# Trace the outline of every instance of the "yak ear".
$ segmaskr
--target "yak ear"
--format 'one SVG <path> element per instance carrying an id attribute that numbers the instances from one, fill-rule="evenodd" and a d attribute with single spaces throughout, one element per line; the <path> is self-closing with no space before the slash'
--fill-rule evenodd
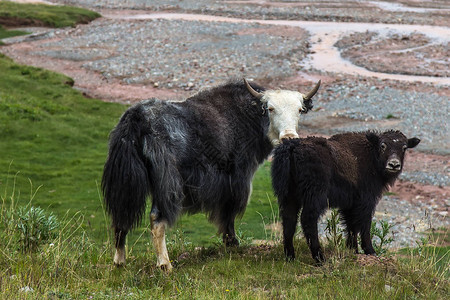
<path id="1" fill-rule="evenodd" d="M 311 110 L 313 108 L 312 99 L 307 99 L 309 100 L 305 100 L 304 103 L 303 103 L 306 110 L 305 112 L 307 112 Z"/>
<path id="2" fill-rule="evenodd" d="M 374 146 L 377 146 L 379 142 L 379 137 L 376 133 L 372 132 L 370 132 L 366 134 L 366 137 L 370 143 Z"/>
<path id="3" fill-rule="evenodd" d="M 420 142 L 421 140 L 418 138 L 415 137 L 408 139 L 407 143 L 407 147 L 409 148 L 413 148 L 417 146 Z"/>

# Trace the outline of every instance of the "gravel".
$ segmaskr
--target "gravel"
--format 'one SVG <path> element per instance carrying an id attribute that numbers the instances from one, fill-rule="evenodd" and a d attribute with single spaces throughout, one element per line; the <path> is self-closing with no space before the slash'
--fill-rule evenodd
<path id="1" fill-rule="evenodd" d="M 448 115 L 450 115 L 449 97 L 431 93 L 424 93 L 413 91 L 407 91 L 396 89 L 386 86 L 382 88 L 361 83 L 353 86 L 340 85 L 328 86 L 322 91 L 320 96 L 314 105 L 321 110 L 305 115 L 305 121 L 313 122 L 315 118 L 325 115 L 333 117 L 342 117 L 354 120 L 356 122 L 348 122 L 341 126 L 332 128 L 334 132 L 369 130 L 385 130 L 393 127 L 403 132 L 408 136 L 418 136 L 422 140 L 417 149 L 430 151 L 439 149 L 442 154 L 450 154 Z M 324 134 L 329 134 L 329 130 L 323 130 Z M 447 178 L 446 184 L 450 183 Z"/>
<path id="2" fill-rule="evenodd" d="M 238 24 L 215 22 L 153 20 L 137 21 L 100 20 L 95 22 L 90 26 L 79 27 L 57 41 L 43 44 L 36 54 L 57 58 L 63 58 L 76 61 L 89 60 L 83 66 L 88 69 L 100 72 L 107 78 L 121 78 L 125 84 L 157 84 L 161 87 L 185 89 L 192 89 L 196 86 L 204 87 L 227 80 L 231 77 L 242 77 L 243 74 L 251 79 L 255 76 L 268 78 L 293 75 L 300 70 L 300 61 L 306 56 L 308 35 L 302 30 L 297 28 L 298 37 L 285 37 L 262 32 L 269 32 L 268 27 L 255 24 Z"/>
<path id="3" fill-rule="evenodd" d="M 448 217 L 448 212 L 433 213 L 437 205 L 432 201 L 427 204 L 420 202 L 413 204 L 407 201 L 388 196 L 383 196 L 377 207 L 373 221 L 379 222 L 384 221 L 392 226 L 388 238 L 392 236 L 393 240 L 387 247 L 393 249 L 397 249 L 405 247 L 416 247 L 422 238 L 426 238 L 425 232 L 440 228 L 448 228 L 450 225 L 450 220 Z M 326 237 L 326 219 L 330 217 L 330 210 L 319 222 L 319 236 Z M 450 199 L 445 202 L 448 208 L 450 205 Z M 398 212 L 401 207 L 401 213 Z M 344 227 L 340 226 L 341 230 Z"/>
<path id="4" fill-rule="evenodd" d="M 279 4 L 272 1 L 264 1 L 263 6 L 260 1 L 228 1 L 206 0 L 155 0 L 151 1 L 141 0 L 51 0 L 56 3 L 82 6 L 95 9 L 132 9 L 162 11 L 168 11 L 209 14 L 247 18 L 270 19 L 311 20 L 354 22 L 370 22 L 416 24 L 437 24 L 443 25 L 448 24 L 448 11 L 431 11 L 424 13 L 384 10 L 367 2 L 356 0 L 348 0 L 331 2 L 306 0 L 294 1 L 283 1 Z M 438 3 L 436 7 L 449 9 L 448 3 Z"/>

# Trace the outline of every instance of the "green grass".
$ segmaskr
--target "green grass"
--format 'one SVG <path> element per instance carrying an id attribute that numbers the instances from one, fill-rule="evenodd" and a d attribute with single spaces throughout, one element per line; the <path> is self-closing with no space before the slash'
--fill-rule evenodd
<path id="1" fill-rule="evenodd" d="M 98 13 L 81 8 L 66 6 L 49 5 L 39 4 L 22 4 L 6 1 L 0 1 L 0 24 L 6 24 L 18 26 L 23 25 L 42 25 L 52 27 L 63 27 L 74 26 L 79 23 L 87 23 L 101 16 Z"/>
<path id="2" fill-rule="evenodd" d="M 2 39 L 7 38 L 15 36 L 24 35 L 28 34 L 28 32 L 16 30 L 7 30 L 2 26 L 0 24 L 0 45 L 4 45 L 3 44 L 1 40 Z"/>
<path id="3" fill-rule="evenodd" d="M 63 215 L 69 210 L 73 213 L 81 210 L 89 216 L 88 226 L 91 225 L 93 233 L 104 232 L 106 227 L 99 197 L 97 184 L 101 176 L 102 167 L 106 156 L 108 135 L 122 113 L 126 109 L 123 105 L 106 103 L 97 100 L 87 99 L 71 87 L 73 81 L 68 77 L 40 69 L 16 64 L 4 56 L 0 56 L 0 129 L 0 158 L 0 187 L 6 190 L 5 181 L 13 182 L 16 176 L 16 194 L 19 202 L 30 193 L 30 180 L 35 187 L 42 186 L 34 201 L 34 205 L 53 211 L 59 216 Z M 100 229 L 100 221 L 104 223 Z"/>

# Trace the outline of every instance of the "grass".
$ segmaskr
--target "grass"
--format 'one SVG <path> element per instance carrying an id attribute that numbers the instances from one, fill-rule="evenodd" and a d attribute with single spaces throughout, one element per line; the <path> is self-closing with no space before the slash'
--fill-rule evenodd
<path id="1" fill-rule="evenodd" d="M 38 4 L 23 4 L 6 1 L 0 1 L 0 24 L 11 26 L 31 25 L 55 27 L 65 27 L 74 26 L 79 23 L 87 23 L 101 16 L 98 13 L 81 8 L 65 6 Z"/>
<path id="2" fill-rule="evenodd" d="M 2 43 L 1 39 L 12 37 L 15 36 L 24 35 L 28 34 L 28 32 L 17 30 L 8 30 L 4 28 L 4 27 L 0 25 L 0 45 L 3 45 L 3 41 Z"/>

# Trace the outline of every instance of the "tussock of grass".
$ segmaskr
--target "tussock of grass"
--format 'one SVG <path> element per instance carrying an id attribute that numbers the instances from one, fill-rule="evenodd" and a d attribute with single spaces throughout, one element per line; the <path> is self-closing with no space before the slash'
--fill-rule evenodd
<path id="1" fill-rule="evenodd" d="M 24 35 L 28 34 L 28 33 L 24 31 L 14 30 L 7 30 L 2 26 L 0 24 L 0 45 L 2 45 L 3 44 L 1 40 L 2 39 L 11 37 L 16 36 Z"/>
<path id="2" fill-rule="evenodd" d="M 63 27 L 73 26 L 79 23 L 87 23 L 101 16 L 97 13 L 81 8 L 66 6 L 57 6 L 41 4 L 23 4 L 6 1 L 0 1 L 0 24 L 8 26 L 25 26 L 32 25 L 36 26 Z"/>

